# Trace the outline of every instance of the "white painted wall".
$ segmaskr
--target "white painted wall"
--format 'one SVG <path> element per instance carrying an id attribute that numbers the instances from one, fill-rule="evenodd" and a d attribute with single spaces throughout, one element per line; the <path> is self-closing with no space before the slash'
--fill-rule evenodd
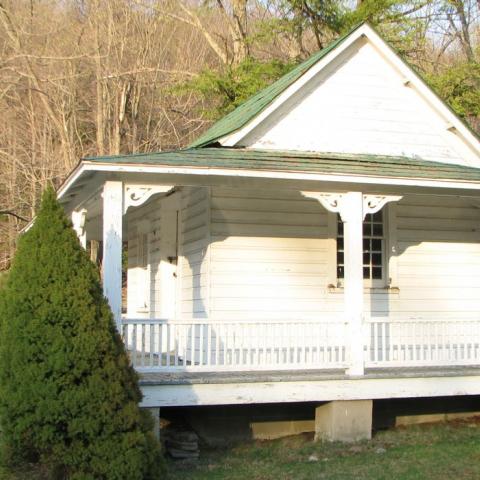
<path id="1" fill-rule="evenodd" d="M 320 72 L 236 145 L 252 148 L 362 154 L 372 154 L 414 157 L 428 160 L 469 165 L 480 165 L 480 160 L 454 131 L 448 131 L 447 121 L 437 113 L 410 84 L 405 85 L 406 78 L 396 70 L 372 43 L 361 39 L 337 60 Z"/>
<path id="2" fill-rule="evenodd" d="M 160 263 L 161 221 L 161 211 L 160 207 L 161 197 L 155 196 L 145 205 L 135 208 L 130 208 L 127 213 L 128 268 L 127 308 L 127 315 L 132 318 L 154 317 L 160 314 L 159 306 L 155 300 L 160 293 L 160 285 L 158 268 Z M 142 264 L 142 260 L 139 256 L 142 248 L 138 246 L 142 240 L 142 235 L 147 235 L 147 250 L 146 255 L 148 260 L 147 265 Z"/>
<path id="3" fill-rule="evenodd" d="M 341 315 L 343 311 L 343 294 L 341 289 L 328 289 L 335 266 L 335 251 L 328 234 L 328 215 L 318 202 L 301 197 L 298 193 L 255 191 L 219 188 L 213 188 L 211 218 L 211 318 L 228 320 L 276 318 L 297 319 L 328 317 Z M 379 289 L 365 291 L 365 313 L 374 317 L 411 318 L 471 318 L 477 316 L 480 309 L 480 210 L 467 200 L 451 197 L 406 196 L 396 207 L 396 263 L 397 273 L 393 284 L 400 289 L 394 293 Z"/>
<path id="4" fill-rule="evenodd" d="M 210 188 L 190 187 L 181 189 L 181 220 L 176 318 L 210 318 L 214 320 L 296 319 L 337 318 L 343 314 L 343 291 L 327 287 L 335 281 L 335 219 L 315 200 L 306 199 L 297 191 L 250 190 L 214 187 Z M 396 274 L 393 280 L 396 292 L 378 289 L 365 291 L 365 312 L 375 317 L 434 319 L 477 318 L 480 310 L 480 209 L 464 198 L 411 195 L 403 198 L 395 207 L 396 215 L 395 224 Z M 128 275 L 128 316 L 134 318 L 145 316 L 154 318 L 169 317 L 162 308 L 162 278 L 158 265 L 162 257 L 161 226 L 162 198 L 153 198 L 149 203 L 128 213 L 129 270 Z M 149 264 L 147 270 L 140 266 L 136 253 L 141 231 L 149 233 Z M 146 298 L 149 306 L 142 308 L 142 301 Z"/>
<path id="5" fill-rule="evenodd" d="M 196 187 L 182 188 L 181 242 L 180 277 L 181 301 L 179 315 L 183 318 L 203 318 L 208 317 L 209 307 L 209 234 L 209 200 L 210 192 L 208 188 Z"/>
<path id="6" fill-rule="evenodd" d="M 212 233 L 211 258 L 211 317 L 216 319 L 303 318 L 317 318 L 320 311 L 327 315 L 339 308 L 326 294 L 328 271 L 328 222 L 327 213 L 317 201 L 304 198 L 299 192 L 254 191 L 222 188 L 212 188 L 211 229 Z"/>
<path id="7" fill-rule="evenodd" d="M 208 199 L 209 192 L 207 188 L 185 188 L 167 197 L 157 196 L 141 207 L 131 209 L 127 212 L 128 263 L 127 315 L 132 318 L 163 318 L 174 319 L 180 316 L 186 318 L 205 318 L 208 310 L 208 274 Z M 143 265 L 139 256 L 139 243 L 142 239 L 142 235 L 148 235 L 148 265 Z M 178 266 L 171 262 L 171 257 L 175 256 L 177 208 L 179 212 L 178 251 Z"/>
<path id="8" fill-rule="evenodd" d="M 465 199 L 450 197 L 409 196 L 399 203 L 397 209 L 397 236 L 399 252 L 398 265 L 398 284 L 400 291 L 398 298 L 391 300 L 390 309 L 393 315 L 421 318 L 478 318 L 480 310 L 480 209 L 473 206 L 473 202 Z"/>

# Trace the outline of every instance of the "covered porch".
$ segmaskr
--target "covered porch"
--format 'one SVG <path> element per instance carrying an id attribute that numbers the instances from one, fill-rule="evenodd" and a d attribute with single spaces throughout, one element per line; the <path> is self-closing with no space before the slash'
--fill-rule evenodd
<path id="1" fill-rule="evenodd" d="M 134 367 L 143 374 L 153 373 L 265 371 L 327 371 L 357 377 L 372 369 L 445 368 L 480 365 L 480 219 L 478 183 L 460 178 L 477 170 L 464 167 L 439 165 L 429 162 L 418 166 L 423 179 L 323 174 L 271 174 L 205 170 L 192 168 L 125 166 L 111 174 L 107 164 L 91 163 L 89 184 L 94 186 L 64 203 L 72 209 L 72 218 L 82 243 L 95 238 L 103 243 L 103 277 L 105 292 Z M 122 253 L 126 249 L 129 255 L 127 301 L 122 312 Z M 371 173 L 379 167 L 370 161 Z M 148 283 L 139 284 L 148 272 Z"/>

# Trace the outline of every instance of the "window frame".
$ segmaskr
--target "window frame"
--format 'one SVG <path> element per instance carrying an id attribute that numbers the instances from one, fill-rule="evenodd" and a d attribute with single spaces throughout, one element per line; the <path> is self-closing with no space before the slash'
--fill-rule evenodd
<path id="1" fill-rule="evenodd" d="M 363 278 L 363 284 L 364 288 L 371 288 L 369 289 L 380 288 L 382 289 L 391 287 L 392 280 L 390 277 L 391 250 L 392 251 L 390 238 L 391 234 L 390 216 L 390 209 L 388 205 L 381 209 L 382 215 L 382 227 L 381 246 L 382 262 L 381 266 L 382 270 L 382 278 L 378 279 L 373 279 L 370 270 L 370 278 Z M 335 222 L 334 239 L 334 269 L 333 269 L 336 281 L 335 284 L 337 288 L 344 288 L 344 278 L 338 277 L 338 245 L 339 233 L 338 224 L 342 221 L 339 214 L 333 214 Z M 362 224 L 362 254 L 364 253 L 363 244 L 364 236 L 363 236 L 365 221 Z M 373 253 L 370 249 L 370 255 Z M 373 239 L 377 238 L 373 235 Z M 370 262 L 370 269 L 372 268 Z"/>

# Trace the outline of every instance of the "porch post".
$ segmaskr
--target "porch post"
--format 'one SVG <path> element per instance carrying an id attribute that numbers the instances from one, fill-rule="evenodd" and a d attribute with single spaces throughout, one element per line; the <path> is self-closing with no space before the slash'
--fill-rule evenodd
<path id="1" fill-rule="evenodd" d="M 351 375 L 364 375 L 364 345 L 365 339 L 363 334 L 364 310 L 363 283 L 363 220 L 367 214 L 373 214 L 381 210 L 387 203 L 400 200 L 403 196 L 393 195 L 375 195 L 352 191 L 344 193 L 320 192 L 302 191 L 303 195 L 308 198 L 313 198 L 319 201 L 328 211 L 339 214 L 344 225 L 344 311 L 348 325 L 349 337 L 348 341 L 350 356 L 350 366 L 347 371 Z"/>
<path id="2" fill-rule="evenodd" d="M 363 290 L 363 197 L 361 192 L 349 192 L 344 195 L 340 215 L 344 225 L 344 310 L 349 324 L 350 366 L 347 372 L 351 375 L 364 375 L 363 344 L 363 311 L 364 307 Z"/>
<path id="3" fill-rule="evenodd" d="M 103 283 L 104 293 L 110 305 L 118 331 L 121 332 L 122 283 L 122 235 L 123 197 L 123 184 L 119 181 L 106 181 L 103 190 Z"/>
<path id="4" fill-rule="evenodd" d="M 71 215 L 73 227 L 79 239 L 81 246 L 86 250 L 86 230 L 85 226 L 87 210 L 85 208 L 80 210 L 74 210 Z"/>

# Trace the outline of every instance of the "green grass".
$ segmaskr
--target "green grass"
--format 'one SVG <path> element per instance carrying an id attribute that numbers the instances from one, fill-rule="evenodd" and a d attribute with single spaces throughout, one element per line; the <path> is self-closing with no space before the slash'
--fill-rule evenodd
<path id="1" fill-rule="evenodd" d="M 307 480 L 318 479 L 337 480 L 341 479 L 370 480 L 467 480 L 480 479 L 480 419 L 476 421 L 412 427 L 377 433 L 372 441 L 349 445 L 339 444 L 313 443 L 311 435 L 297 436 L 275 441 L 247 443 L 223 450 L 202 450 L 200 462 L 192 464 L 170 461 L 168 480 Z M 25 466 L 14 471 L 0 467 L 0 480 L 46 480 L 46 476 L 39 468 Z M 309 461 L 310 455 L 315 455 L 319 461 Z"/>
<path id="2" fill-rule="evenodd" d="M 480 422 L 469 422 L 406 428 L 378 433 L 372 441 L 359 443 L 353 445 L 314 443 L 311 436 L 298 436 L 276 441 L 245 444 L 221 451 L 201 451 L 201 458 L 196 466 L 181 465 L 173 461 L 169 462 L 170 480 L 215 480 L 219 479 L 240 480 L 280 480 L 289 479 L 296 480 L 325 479 L 332 480 L 343 479 L 368 480 L 473 479 L 480 479 Z M 319 461 L 309 461 L 310 455 L 315 455 Z"/>

